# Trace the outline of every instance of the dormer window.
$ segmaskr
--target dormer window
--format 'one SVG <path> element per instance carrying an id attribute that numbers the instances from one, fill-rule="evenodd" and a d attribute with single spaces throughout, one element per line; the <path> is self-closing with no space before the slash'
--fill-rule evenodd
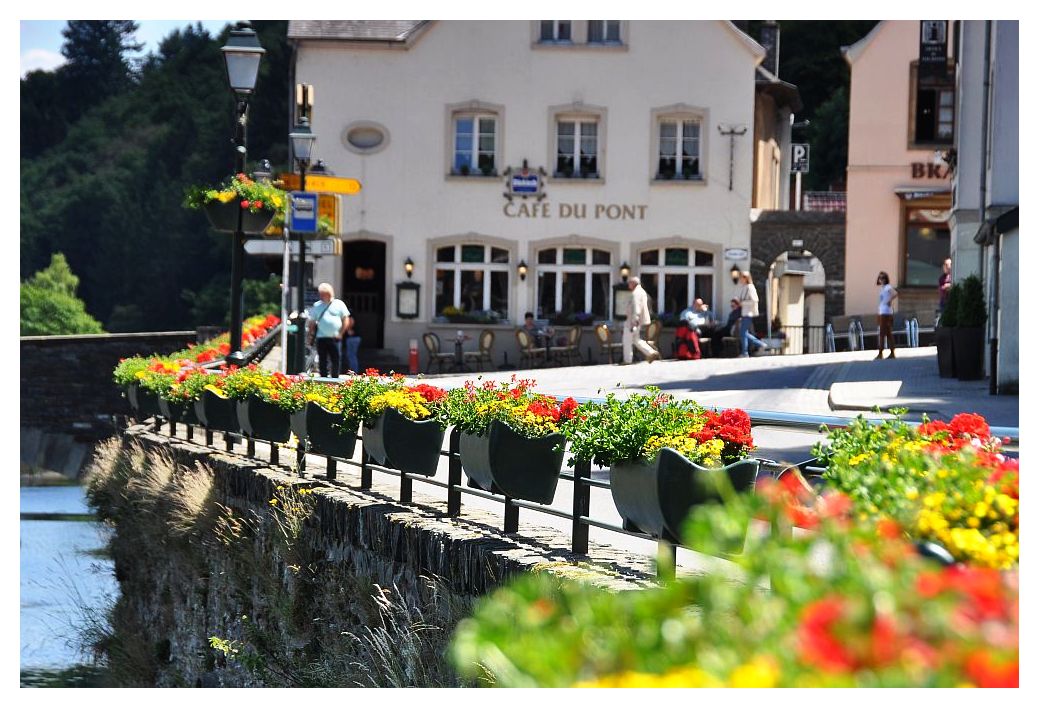
<path id="1" fill-rule="evenodd" d="M 544 42 L 557 42 L 568 43 L 572 41 L 571 21 L 540 21 L 540 34 L 539 41 Z"/>
<path id="2" fill-rule="evenodd" d="M 590 44 L 598 44 L 613 43 L 618 44 L 621 42 L 620 29 L 620 21 L 598 20 L 596 21 L 588 21 L 588 27 L 587 42 Z"/>

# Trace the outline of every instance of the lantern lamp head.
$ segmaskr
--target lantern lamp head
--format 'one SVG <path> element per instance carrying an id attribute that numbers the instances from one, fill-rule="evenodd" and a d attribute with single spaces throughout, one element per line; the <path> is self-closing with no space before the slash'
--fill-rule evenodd
<path id="1" fill-rule="evenodd" d="M 414 263 L 410 257 L 407 257 L 404 263 L 404 267 L 406 274 L 409 279 L 412 278 L 413 273 L 414 269 Z"/>
<path id="2" fill-rule="evenodd" d="M 528 271 L 528 267 L 524 260 L 521 260 L 517 267 L 518 273 L 522 281 L 525 281 Z"/>

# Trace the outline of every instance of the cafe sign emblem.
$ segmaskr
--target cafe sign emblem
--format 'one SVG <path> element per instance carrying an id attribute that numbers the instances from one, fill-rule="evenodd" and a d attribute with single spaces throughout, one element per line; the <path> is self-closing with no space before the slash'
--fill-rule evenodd
<path id="1" fill-rule="evenodd" d="M 503 195 L 510 203 L 515 196 L 524 199 L 532 197 L 539 202 L 545 198 L 544 187 L 544 177 L 548 176 L 543 168 L 539 167 L 536 171 L 528 167 L 528 163 L 525 159 L 521 168 L 508 167 L 504 173 L 506 190 Z"/>

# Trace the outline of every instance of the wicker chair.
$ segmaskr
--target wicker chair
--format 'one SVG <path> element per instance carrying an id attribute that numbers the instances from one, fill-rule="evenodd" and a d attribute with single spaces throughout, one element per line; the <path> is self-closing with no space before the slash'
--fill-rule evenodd
<path id="1" fill-rule="evenodd" d="M 662 330 L 662 323 L 658 320 L 654 320 L 647 326 L 645 339 L 644 340 L 659 353 L 660 350 L 658 344 L 659 337 Z"/>
<path id="2" fill-rule="evenodd" d="M 550 346 L 548 349 L 549 356 L 560 364 L 572 365 L 580 362 L 580 358 L 579 345 L 581 333 L 581 325 L 573 325 L 567 331 L 567 336 L 566 345 Z"/>
<path id="3" fill-rule="evenodd" d="M 488 329 L 483 329 L 480 334 L 478 341 L 478 349 L 475 351 L 468 351 L 463 353 L 463 361 L 468 362 L 472 361 L 482 369 L 482 364 L 485 362 L 493 369 L 493 363 L 491 351 L 495 336 L 494 332 Z"/>
<path id="4" fill-rule="evenodd" d="M 546 357 L 546 350 L 542 347 L 535 347 L 533 338 L 527 332 L 522 329 L 517 329 L 515 334 L 520 350 L 520 367 L 522 368 L 525 362 L 531 368 L 539 361 L 544 364 Z"/>
<path id="5" fill-rule="evenodd" d="M 622 342 L 611 342 L 611 334 L 607 325 L 604 323 L 596 326 L 594 330 L 597 339 L 600 345 L 600 360 L 603 353 L 607 354 L 608 361 L 611 365 L 613 361 L 612 355 L 614 351 L 621 352 Z"/>
<path id="6" fill-rule="evenodd" d="M 440 340 L 437 334 L 431 332 L 427 332 L 422 335 L 424 344 L 427 350 L 428 359 L 427 364 L 426 373 L 430 373 L 434 363 L 436 363 L 439 373 L 443 373 L 443 367 L 445 362 L 452 363 L 454 359 L 454 353 L 445 353 L 440 351 Z"/>

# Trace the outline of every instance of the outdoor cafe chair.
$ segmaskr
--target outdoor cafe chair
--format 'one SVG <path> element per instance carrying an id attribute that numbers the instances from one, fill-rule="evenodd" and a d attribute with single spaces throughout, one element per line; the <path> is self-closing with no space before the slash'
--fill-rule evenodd
<path id="1" fill-rule="evenodd" d="M 528 367 L 532 367 L 539 361 L 544 363 L 546 358 L 546 349 L 542 347 L 536 347 L 533 339 L 528 332 L 522 329 L 517 329 L 515 334 L 520 350 L 520 367 L 522 368 L 525 362 Z"/>
<path id="2" fill-rule="evenodd" d="M 441 352 L 441 348 L 439 336 L 432 332 L 427 332 L 422 335 L 424 344 L 427 350 L 428 360 L 427 362 L 426 373 L 431 373 L 432 365 L 436 363 L 438 372 L 442 374 L 445 363 L 451 364 L 455 358 L 453 353 L 449 353 Z"/>
<path id="3" fill-rule="evenodd" d="M 478 349 L 475 351 L 468 351 L 463 353 L 463 361 L 466 362 L 472 361 L 481 366 L 485 362 L 488 364 L 489 368 L 493 368 L 493 364 L 491 352 L 495 336 L 494 331 L 487 329 L 483 329 L 480 334 L 478 341 Z"/>
<path id="4" fill-rule="evenodd" d="M 607 354 L 608 361 L 611 365 L 614 362 L 612 356 L 614 351 L 620 352 L 623 345 L 619 342 L 615 342 L 611 341 L 611 334 L 609 328 L 605 323 L 601 323 L 594 328 L 595 335 L 600 345 L 600 360 L 603 353 Z"/>

